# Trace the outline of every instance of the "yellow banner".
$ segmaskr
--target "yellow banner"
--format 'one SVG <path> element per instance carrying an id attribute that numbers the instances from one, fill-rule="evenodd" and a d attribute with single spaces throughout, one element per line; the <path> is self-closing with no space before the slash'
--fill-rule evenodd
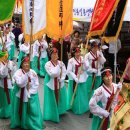
<path id="1" fill-rule="evenodd" d="M 73 29 L 73 0 L 47 0 L 46 7 L 47 5 L 46 10 L 47 11 L 46 14 L 47 14 L 46 19 L 47 19 L 46 24 L 47 24 L 46 27 L 46 32 L 50 38 L 57 39 L 65 37 L 67 35 L 72 33 Z"/>

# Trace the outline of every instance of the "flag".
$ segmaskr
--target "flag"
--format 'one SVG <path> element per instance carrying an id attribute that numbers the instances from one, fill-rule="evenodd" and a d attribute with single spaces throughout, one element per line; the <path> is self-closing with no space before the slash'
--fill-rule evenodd
<path id="1" fill-rule="evenodd" d="M 73 30 L 73 0 L 47 0 L 47 5 L 46 3 L 47 9 L 47 21 L 46 32 L 48 36 L 53 38 L 54 39 L 59 40 L 57 39 L 62 38 L 69 34 L 71 34 Z"/>
<path id="2" fill-rule="evenodd" d="M 24 0 L 22 2 L 22 21 L 23 31 L 25 39 L 26 42 L 30 42 L 30 40 L 31 36 L 33 41 L 36 40 L 41 37 L 45 33 L 46 21 L 46 0 Z M 31 32 L 31 23 L 33 24 L 32 31 L 32 35 Z M 33 7 L 34 6 L 34 10 L 33 12 Z M 33 5 L 33 1 L 34 1 L 34 5 Z M 33 16 L 33 20 L 32 22 L 32 18 Z M 31 13 L 35 12 L 34 13 L 34 14 Z"/>
<path id="3" fill-rule="evenodd" d="M 109 22 L 103 37 L 105 38 L 103 39 L 107 42 L 112 41 L 114 40 L 115 42 L 118 38 L 119 33 L 121 29 L 124 17 L 125 14 L 128 1 L 129 0 L 120 0 L 117 6 L 117 7 L 114 12 Z"/>
<path id="4" fill-rule="evenodd" d="M 3 24 L 8 22 L 11 21 L 13 13 L 15 6 L 15 2 L 16 4 L 15 0 L 0 0 L 0 24 Z"/>
<path id="5" fill-rule="evenodd" d="M 92 16 L 90 25 L 90 29 L 88 33 L 88 37 L 94 36 L 97 35 L 102 35 L 106 28 L 108 24 L 108 23 L 110 20 L 114 11 L 118 4 L 119 0 L 96 0 L 95 7 L 94 5 L 94 10 Z"/>

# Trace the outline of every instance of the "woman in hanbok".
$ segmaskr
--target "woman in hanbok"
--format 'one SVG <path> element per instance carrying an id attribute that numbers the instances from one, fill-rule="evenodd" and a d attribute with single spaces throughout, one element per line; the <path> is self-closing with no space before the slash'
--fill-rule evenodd
<path id="1" fill-rule="evenodd" d="M 11 116 L 11 112 L 12 96 L 13 89 L 12 80 L 12 76 L 13 74 L 16 70 L 16 66 L 14 62 L 13 61 L 9 61 L 8 58 L 8 54 L 9 53 L 0 51 L 0 98 L 1 96 L 0 103 L 0 118 L 9 118 Z"/>
<path id="2" fill-rule="evenodd" d="M 101 69 L 103 68 L 104 64 L 106 61 L 105 57 L 104 57 L 102 52 L 100 50 L 99 52 L 100 45 L 98 40 L 96 39 L 92 39 L 90 42 L 91 48 L 90 52 L 85 55 L 85 60 L 84 58 L 87 69 L 88 67 L 87 71 L 88 77 L 86 84 L 88 92 L 89 99 L 90 99 L 94 90 L 98 88 L 101 84 Z"/>
<path id="3" fill-rule="evenodd" d="M 50 51 L 50 54 L 51 60 L 46 63 L 45 66 L 46 72 L 47 72 L 45 77 L 44 84 L 44 107 L 43 116 L 44 120 L 49 120 L 55 122 L 59 122 L 60 120 L 60 115 L 61 115 L 65 113 L 67 109 L 66 102 L 66 87 L 64 83 L 64 82 L 66 75 L 66 70 L 65 66 L 63 62 L 58 60 L 58 52 L 56 48 L 52 48 Z"/>
<path id="4" fill-rule="evenodd" d="M 87 69 L 85 66 L 83 58 L 81 55 L 81 53 L 80 48 L 77 47 L 72 50 L 73 54 L 73 57 L 70 59 L 69 60 L 67 70 L 67 74 L 69 78 L 68 88 L 67 95 L 67 108 L 72 110 L 74 112 L 72 113 L 78 114 L 82 114 L 88 111 L 89 110 L 88 97 L 87 89 L 86 85 L 87 77 L 86 69 Z M 74 94 L 75 88 L 76 90 L 75 96 Z M 72 97 L 74 97 L 74 100 L 72 100 Z"/>
<path id="5" fill-rule="evenodd" d="M 33 64 L 32 65 L 34 66 L 32 66 L 36 73 L 43 77 L 44 77 L 46 73 L 45 70 L 45 65 L 48 60 L 47 50 L 48 46 L 47 42 L 42 38 L 44 37 L 42 37 L 37 40 L 35 42 L 33 46 Z"/>
<path id="6" fill-rule="evenodd" d="M 119 92 L 117 94 L 116 92 L 118 88 L 120 90 L 122 88 L 122 84 L 120 83 L 116 84 L 112 82 L 112 80 L 113 78 L 111 69 L 107 68 L 103 70 L 102 73 L 103 84 L 98 88 L 95 90 L 93 95 L 90 100 L 89 104 L 91 113 L 93 114 L 92 125 L 91 130 L 98 130 L 99 127 L 101 123 L 103 118 L 105 118 L 105 120 L 101 128 L 101 130 L 107 130 L 107 128 L 109 128 L 110 121 L 111 117 L 111 115 L 115 106 L 117 103 L 117 99 Z M 110 106 L 110 110 L 109 112 L 109 108 Z M 115 95 L 116 94 L 118 95 Z"/>
<path id="7" fill-rule="evenodd" d="M 11 60 L 15 59 L 14 58 L 15 52 L 15 40 L 14 42 L 15 38 L 14 34 L 10 31 L 9 27 L 6 27 L 4 31 L 4 34 L 3 38 L 4 36 L 5 47 L 7 50 L 9 55 L 8 59 Z"/>
<path id="8" fill-rule="evenodd" d="M 19 127 L 23 129 L 32 130 L 42 130 L 43 128 L 43 121 L 42 114 L 40 106 L 39 98 L 38 93 L 39 82 L 38 77 L 34 70 L 30 69 L 30 61 L 29 57 L 26 57 L 22 60 L 20 68 L 21 66 L 21 68 L 16 71 L 13 77 L 14 83 L 15 83 L 14 87 L 13 98 L 12 108 L 11 119 L 11 128 L 15 128 Z"/>
<path id="9" fill-rule="evenodd" d="M 22 57 L 28 56 L 30 52 L 30 44 L 26 42 L 25 43 L 24 36 L 21 43 L 22 43 L 20 46 L 18 57 L 18 68 L 20 68 L 22 59 L 24 58 Z M 32 50 L 31 51 L 31 60 L 30 65 L 32 69 Z M 32 46 L 34 45 L 31 45 L 32 49 L 33 48 Z"/>

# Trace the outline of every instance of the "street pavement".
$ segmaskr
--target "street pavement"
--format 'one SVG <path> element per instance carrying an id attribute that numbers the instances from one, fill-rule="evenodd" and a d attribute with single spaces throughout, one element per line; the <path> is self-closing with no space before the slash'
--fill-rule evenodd
<path id="1" fill-rule="evenodd" d="M 44 130 L 90 130 L 91 123 L 91 119 L 87 116 L 89 116 L 89 112 L 82 115 L 75 115 L 70 111 L 68 111 L 68 112 L 60 117 L 60 123 L 54 123 L 50 121 L 45 121 L 44 123 L 45 127 Z M 39 93 L 40 102 L 42 113 L 43 111 L 43 78 L 39 77 L 40 86 L 38 91 Z M 10 120 L 8 119 L 0 119 L 0 130 L 11 130 L 10 127 Z M 13 129 L 16 130 L 22 130 L 20 129 Z"/>

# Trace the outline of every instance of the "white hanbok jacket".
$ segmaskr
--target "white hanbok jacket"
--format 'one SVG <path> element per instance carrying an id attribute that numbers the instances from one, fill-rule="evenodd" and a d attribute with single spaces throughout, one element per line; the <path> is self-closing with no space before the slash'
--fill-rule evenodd
<path id="1" fill-rule="evenodd" d="M 44 40 L 41 42 L 40 43 L 37 39 L 37 42 L 36 40 L 33 46 L 33 58 L 35 56 L 39 57 L 39 48 L 41 45 L 40 53 L 41 51 L 41 55 L 40 60 L 42 58 L 46 58 L 47 57 L 47 53 L 46 49 L 48 48 L 48 45 L 46 41 Z"/>
<path id="2" fill-rule="evenodd" d="M 10 52 L 11 46 L 13 43 L 12 44 L 13 40 L 14 42 L 15 36 L 12 32 L 10 32 L 6 35 L 8 36 L 4 36 L 3 39 L 5 43 L 5 46 L 8 52 L 9 50 Z"/>
<path id="3" fill-rule="evenodd" d="M 47 84 L 47 85 L 51 90 L 55 90 L 54 83 L 54 78 L 57 78 L 61 84 L 60 88 L 62 88 L 64 86 L 64 82 L 66 75 L 66 69 L 64 63 L 60 61 L 59 60 L 57 65 L 55 65 L 50 61 L 48 61 L 45 65 L 46 72 L 47 72 L 50 77 L 50 80 Z M 59 90 L 59 86 L 58 84 L 58 88 Z"/>
<path id="4" fill-rule="evenodd" d="M 96 76 L 101 76 L 101 69 L 102 69 L 104 64 L 106 61 L 105 57 L 104 57 L 102 52 L 101 51 L 97 51 L 97 55 L 92 54 L 92 52 L 90 52 L 85 55 L 85 60 L 84 58 L 86 68 L 88 68 L 87 71 L 88 75 L 92 75 L 93 72 L 94 74 L 95 72 Z M 96 57 L 101 57 L 99 59 L 94 62 L 96 63 L 94 63 L 96 68 L 92 68 L 92 63 L 95 58 L 98 58 Z"/>
<path id="5" fill-rule="evenodd" d="M 17 69 L 17 68 L 16 64 L 12 61 L 8 61 L 8 63 L 2 62 L 0 62 L 0 87 L 4 88 L 4 78 L 7 77 L 7 81 L 8 87 L 9 89 L 13 89 L 12 81 L 12 77 L 14 73 Z"/>
<path id="6" fill-rule="evenodd" d="M 103 117 L 108 117 L 110 115 L 111 117 L 111 114 L 114 108 L 117 103 L 117 98 L 118 94 L 116 95 L 114 99 L 112 104 L 110 113 L 105 110 L 108 100 L 108 97 L 109 99 L 112 93 L 112 91 L 110 91 L 103 83 L 103 85 L 99 87 L 99 88 L 95 90 L 93 95 L 91 99 L 90 100 L 89 104 L 90 108 L 90 110 L 93 114 L 102 118 Z M 114 83 L 112 83 L 113 89 L 113 93 L 115 94 L 117 89 L 119 85 Z M 97 103 L 100 101 L 101 102 L 103 107 L 101 108 Z"/>
<path id="7" fill-rule="evenodd" d="M 30 53 L 30 44 L 28 42 L 28 45 L 22 44 L 20 46 L 20 51 L 24 52 L 26 55 Z M 33 45 L 31 45 L 32 49 L 31 47 L 31 62 L 33 57 L 33 51 L 32 53 L 33 49 L 32 51 L 33 47 Z"/>
<path id="8" fill-rule="evenodd" d="M 24 90 L 24 96 L 23 100 L 24 102 L 28 102 L 28 98 L 30 98 L 31 94 L 36 94 L 38 92 L 39 82 L 38 77 L 34 70 L 30 69 L 31 70 L 27 73 L 23 72 L 25 71 L 21 69 L 18 69 L 15 73 L 13 77 L 14 82 L 18 85 L 19 88 L 26 88 Z M 20 89 L 18 93 L 15 95 L 20 98 L 21 89 Z M 30 77 L 30 81 L 29 79 Z"/>
<path id="9" fill-rule="evenodd" d="M 74 57 L 70 59 L 69 60 L 67 68 L 67 74 L 69 78 L 69 80 L 75 80 L 75 82 L 81 83 L 86 82 L 88 76 L 86 72 L 86 69 L 83 58 L 81 55 L 80 60 L 74 58 Z M 81 64 L 81 70 L 82 68 L 81 73 L 79 71 L 80 75 L 78 80 L 78 74 L 76 75 L 75 73 L 76 69 L 76 65 L 78 65 Z"/>

